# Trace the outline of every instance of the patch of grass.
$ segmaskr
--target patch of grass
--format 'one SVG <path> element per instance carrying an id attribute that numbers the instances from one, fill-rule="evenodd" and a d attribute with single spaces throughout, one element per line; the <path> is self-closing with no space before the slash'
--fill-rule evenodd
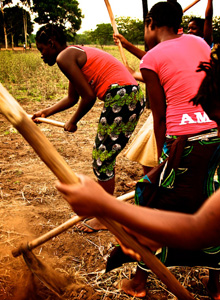
<path id="1" fill-rule="evenodd" d="M 68 85 L 68 80 L 59 69 L 56 65 L 52 67 L 50 67 L 43 63 L 43 62 L 38 51 L 32 51 L 25 53 L 18 51 L 0 51 L 0 81 L 16 99 L 20 102 L 25 101 L 28 99 L 32 101 L 43 101 L 52 98 L 62 97 L 67 91 Z"/>

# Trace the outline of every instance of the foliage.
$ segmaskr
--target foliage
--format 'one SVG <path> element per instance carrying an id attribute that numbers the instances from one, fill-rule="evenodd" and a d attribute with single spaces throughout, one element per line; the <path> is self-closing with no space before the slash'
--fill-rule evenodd
<path id="1" fill-rule="evenodd" d="M 82 45 L 86 44 L 89 45 L 87 44 L 92 44 L 91 35 L 90 36 L 90 31 L 86 31 L 81 34 L 76 34 L 76 36 L 74 40 L 74 43 L 78 45 Z"/>
<path id="2" fill-rule="evenodd" d="M 2 2 L 0 3 L 2 7 L 2 8 L 7 5 L 11 4 L 13 1 L 14 0 L 2 0 L 4 1 L 0 1 Z"/>
<path id="3" fill-rule="evenodd" d="M 124 37 L 134 44 L 144 44 L 144 25 L 143 21 L 135 18 L 136 19 L 133 19 L 129 17 L 119 17 L 121 18 L 116 18 L 115 21 L 116 21 L 119 33 L 123 34 Z"/>
<path id="4" fill-rule="evenodd" d="M 45 1 L 33 0 L 33 6 L 31 7 L 34 12 L 39 15 L 33 20 L 39 24 L 52 23 L 56 23 L 64 26 L 65 27 L 69 28 L 69 34 L 72 34 L 72 36 L 75 36 L 76 31 L 80 29 L 81 24 L 81 20 L 83 16 L 79 7 L 78 6 L 79 4 L 77 0 L 49 0 Z"/>
<path id="5" fill-rule="evenodd" d="M 27 31 L 30 35 L 33 30 L 33 24 L 31 20 L 29 12 L 18 6 L 13 6 L 15 7 L 6 7 L 4 10 L 4 18 L 5 24 L 7 24 L 6 28 L 7 36 L 13 36 L 14 44 L 16 46 L 18 46 L 19 42 L 23 43 L 24 41 L 24 35 L 23 18 L 23 14 L 27 14 Z M 4 39 L 3 26 L 1 26 L 0 31 L 0 42 L 3 43 Z M 3 17 L 1 13 L 0 18 L 0 24 L 3 24 Z"/>
<path id="6" fill-rule="evenodd" d="M 129 40 L 132 43 L 138 45 L 138 44 L 143 45 L 144 43 L 144 26 L 143 21 L 137 19 L 133 19 L 129 17 L 121 17 L 115 19 L 119 33 L 123 34 L 125 38 Z M 97 44 L 102 45 L 100 46 L 114 44 L 112 34 L 113 36 L 113 32 L 112 25 L 109 23 L 103 23 L 97 25 L 95 30 L 93 31 L 88 31 L 83 33 L 83 35 L 76 35 L 76 37 L 75 41 L 79 44 Z"/>
<path id="7" fill-rule="evenodd" d="M 67 28 L 68 40 L 72 40 L 75 36 L 77 31 L 79 30 L 81 25 L 81 21 L 83 17 L 81 10 L 78 6 L 79 4 L 77 0 L 49 0 L 45 1 L 37 0 L 20 0 L 19 2 L 22 6 L 27 8 L 31 13 L 38 14 L 34 20 L 34 21 L 39 24 L 53 23 L 57 23 Z M 4 40 L 3 25 L 3 9 L 9 9 L 8 5 L 14 4 L 12 0 L 6 0 L 0 2 L 1 9 L 0 28 L 0 39 Z M 6 28 L 9 28 L 10 24 L 7 25 L 8 21 L 5 17 L 5 24 Z M 22 19 L 18 18 L 18 23 L 20 19 L 19 27 L 21 27 L 23 23 Z M 27 32 L 30 34 L 33 30 L 33 27 L 31 32 Z M 18 15 L 14 15 L 15 18 Z M 22 34 L 21 30 L 19 34 Z"/>
<path id="8" fill-rule="evenodd" d="M 89 34 L 90 40 L 94 44 L 99 44 L 100 46 L 112 44 L 113 38 L 113 31 L 112 27 L 110 23 L 104 24 L 106 23 L 102 23 L 97 25 L 95 30 L 90 32 Z"/>
<path id="9" fill-rule="evenodd" d="M 215 17 L 213 20 L 213 39 L 214 43 L 220 43 L 220 17 Z"/>
<path id="10" fill-rule="evenodd" d="M 133 44 L 138 45 L 144 45 L 144 24 L 142 20 L 136 19 L 132 19 L 129 17 L 121 17 L 115 19 L 119 33 L 120 33 L 128 40 Z M 76 40 L 78 44 L 93 44 L 95 43 L 100 45 L 107 44 L 105 45 L 113 44 L 113 40 L 110 36 L 112 31 L 108 28 L 111 24 L 98 24 L 96 29 L 93 31 L 88 31 L 83 33 L 83 35 L 77 35 Z M 220 43 L 220 17 L 213 17 L 213 35 L 214 43 Z M 181 25 L 183 28 L 184 33 L 188 33 L 188 24 L 193 15 L 184 15 L 183 20 Z"/>

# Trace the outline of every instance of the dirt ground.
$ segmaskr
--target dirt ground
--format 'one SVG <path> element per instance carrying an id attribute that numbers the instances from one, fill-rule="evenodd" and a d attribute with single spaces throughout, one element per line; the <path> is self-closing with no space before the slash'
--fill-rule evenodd
<path id="1" fill-rule="evenodd" d="M 0 300 L 61 299 L 58 295 L 46 287 L 29 269 L 22 256 L 14 258 L 11 252 L 22 244 L 31 241 L 53 229 L 71 218 L 72 210 L 57 191 L 54 185 L 56 178 L 35 153 L 24 139 L 2 115 L 0 115 L 0 133 L 1 137 L 0 158 L 0 288 Z M 58 275 L 71 280 L 71 288 L 62 290 L 66 293 L 61 298 L 66 300 L 71 299 L 137 299 L 127 296 L 116 287 L 122 278 L 130 278 L 135 270 L 135 264 L 129 264 L 105 274 L 106 259 L 116 243 L 113 235 L 107 231 L 89 234 L 78 232 L 73 227 L 33 250 L 35 256 L 43 262 L 45 266 L 37 266 L 38 272 L 51 278 L 55 285 Z M 68 164 L 74 172 L 86 174 L 94 178 L 91 165 L 91 154 L 99 115 L 102 108 L 102 103 L 97 101 L 94 108 L 82 119 L 75 134 L 66 132 L 61 128 L 41 123 L 38 126 Z M 127 184 L 142 177 L 142 167 L 124 157 L 124 150 L 117 159 L 116 176 L 116 186 L 115 195 L 119 196 L 134 190 Z M 203 285 L 199 279 L 201 275 L 207 274 L 207 269 L 174 268 L 170 269 L 186 287 L 199 299 L 209 299 Z M 148 284 L 149 290 L 145 299 L 176 299 L 158 279 L 152 272 Z M 31 114 L 43 107 L 50 106 L 49 102 L 42 104 L 38 102 L 21 103 L 27 113 Z M 69 118 L 71 111 L 67 111 L 54 116 L 53 119 L 64 122 Z M 149 113 L 147 109 L 141 119 L 136 130 L 140 128 Z M 54 270 L 57 275 L 52 274 Z"/>

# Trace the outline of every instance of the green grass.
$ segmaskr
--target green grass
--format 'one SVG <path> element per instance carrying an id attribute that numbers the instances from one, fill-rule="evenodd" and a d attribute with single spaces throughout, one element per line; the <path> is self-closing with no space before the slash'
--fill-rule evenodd
<path id="1" fill-rule="evenodd" d="M 67 93 L 68 85 L 68 81 L 56 65 L 51 67 L 47 65 L 42 61 L 40 53 L 37 51 L 0 51 L 0 81 L 19 103 L 26 101 L 35 101 L 42 102 L 54 98 L 54 100 L 60 99 Z M 125 50 L 125 53 L 129 66 L 137 70 L 139 69 L 139 59 L 138 59 Z M 104 46 L 103 50 L 111 54 L 119 60 L 121 61 L 119 50 L 117 46 Z M 143 84 L 140 85 L 144 88 Z"/>
<path id="2" fill-rule="evenodd" d="M 35 101 L 43 101 L 47 99 L 53 98 L 61 98 L 67 92 L 68 82 L 67 78 L 65 77 L 56 65 L 52 67 L 47 66 L 42 60 L 38 51 L 29 51 L 25 53 L 21 51 L 0 51 L 0 81 L 16 99 L 20 102 L 28 100 Z"/>

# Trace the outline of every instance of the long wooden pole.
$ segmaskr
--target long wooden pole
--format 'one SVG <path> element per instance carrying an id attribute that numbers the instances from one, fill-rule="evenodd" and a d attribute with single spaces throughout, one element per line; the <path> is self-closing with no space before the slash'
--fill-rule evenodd
<path id="1" fill-rule="evenodd" d="M 75 216 L 74 217 L 68 220 L 57 227 L 48 232 L 41 236 L 29 242 L 24 246 L 28 248 L 28 250 L 32 250 L 50 240 L 60 234 L 64 232 L 70 228 L 77 223 L 83 220 L 84 219 L 83 217 Z M 117 197 L 117 199 L 121 201 L 125 201 L 133 198 L 135 193 L 133 190 L 132 192 L 130 192 L 121 196 Z M 21 246 L 13 250 L 12 253 L 13 256 L 16 257 L 22 254 L 23 250 L 23 245 L 21 245 Z"/>
<path id="2" fill-rule="evenodd" d="M 113 28 L 114 34 L 118 34 L 118 31 L 115 20 L 110 4 L 108 0 L 104 0 L 110 17 L 111 23 Z M 118 45 L 121 56 L 123 63 L 126 66 L 128 66 L 127 60 L 125 56 L 123 48 L 120 39 L 118 42 Z"/>
<path id="3" fill-rule="evenodd" d="M 64 128 L 65 123 L 63 122 L 58 121 L 47 118 L 39 117 L 35 119 L 37 120 L 37 121 L 48 124 L 63 128 Z M 28 114 L 29 118 L 32 118 L 32 115 L 29 114 L 29 116 Z"/>
<path id="4" fill-rule="evenodd" d="M 143 14 L 143 22 L 145 28 L 145 19 L 147 15 L 148 11 L 148 0 L 142 0 Z M 145 43 L 145 51 L 147 51 L 148 50 L 146 42 Z M 149 102 L 148 105 L 149 107 Z"/>
<path id="5" fill-rule="evenodd" d="M 196 0 L 183 9 L 183 13 L 184 13 L 197 3 L 201 0 Z"/>
<path id="6" fill-rule="evenodd" d="M 74 173 L 57 151 L 32 120 L 28 116 L 13 97 L 8 92 L 0 83 L 0 110 L 12 124 L 22 135 L 33 148 L 34 150 L 61 182 L 68 184 L 80 184 L 78 177 Z M 140 254 L 146 266 L 154 272 L 174 295 L 175 295 L 181 300 L 193 300 L 194 298 L 180 283 L 175 277 L 155 256 L 152 252 L 141 245 L 123 229 L 121 225 L 112 220 L 102 218 L 98 218 L 100 222 L 106 226 L 119 240 L 128 247 L 130 247 L 135 251 Z"/>

